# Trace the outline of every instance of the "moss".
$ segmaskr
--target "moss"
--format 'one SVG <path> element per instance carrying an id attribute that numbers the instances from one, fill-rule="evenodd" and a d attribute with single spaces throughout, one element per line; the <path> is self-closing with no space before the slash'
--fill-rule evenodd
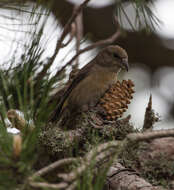
<path id="1" fill-rule="evenodd" d="M 172 182 L 174 175 L 174 162 L 173 160 L 169 160 L 167 159 L 165 154 L 161 153 L 159 158 L 157 159 L 145 159 L 142 161 L 141 162 L 141 171 L 142 175 L 152 183 L 156 185 L 162 185 L 166 187 L 168 187 L 171 180 Z"/>
<path id="2" fill-rule="evenodd" d="M 141 176 L 154 185 L 161 185 L 165 187 L 169 187 L 170 183 L 173 179 L 174 175 L 174 162 L 172 161 L 167 160 L 166 156 L 162 153 L 158 159 L 153 159 L 149 157 L 148 156 L 148 149 L 149 143 L 143 143 L 145 142 L 137 143 L 130 143 L 130 141 L 128 145 L 126 142 L 124 150 L 119 156 L 120 159 L 122 163 L 125 167 L 130 168 L 141 174 Z"/>

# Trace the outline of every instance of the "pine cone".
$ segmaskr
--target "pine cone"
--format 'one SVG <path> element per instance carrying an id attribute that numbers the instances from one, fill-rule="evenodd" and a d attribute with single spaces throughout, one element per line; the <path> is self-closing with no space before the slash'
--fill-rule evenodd
<path id="1" fill-rule="evenodd" d="M 134 86 L 133 82 L 130 80 L 123 80 L 122 82 L 118 81 L 117 82 L 117 83 L 111 86 L 111 87 L 100 100 L 99 104 L 104 110 L 104 115 L 105 119 L 110 120 L 115 120 L 121 117 L 126 110 L 128 109 L 128 104 L 130 104 L 132 98 L 133 98 L 132 94 L 135 92 L 133 88 Z"/>

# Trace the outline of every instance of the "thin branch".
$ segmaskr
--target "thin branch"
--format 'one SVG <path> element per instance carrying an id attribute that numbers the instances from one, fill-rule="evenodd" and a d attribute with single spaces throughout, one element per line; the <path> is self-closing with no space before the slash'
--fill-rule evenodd
<path id="1" fill-rule="evenodd" d="M 52 184 L 47 183 L 43 182 L 30 182 L 30 184 L 29 182 L 30 186 L 37 188 L 42 187 L 40 188 L 45 188 L 60 189 L 64 189 L 69 185 L 66 183 Z"/>
<path id="2" fill-rule="evenodd" d="M 127 138 L 128 140 L 137 142 L 150 140 L 158 138 L 169 137 L 174 137 L 174 129 L 168 129 L 170 130 L 165 130 L 153 131 L 141 133 L 132 133 L 127 136 Z"/>
<path id="3" fill-rule="evenodd" d="M 83 36 L 83 15 L 82 11 L 81 11 L 78 16 L 77 16 L 75 20 L 76 32 L 76 53 L 78 53 L 80 49 L 80 42 Z M 73 68 L 73 69 L 77 69 L 78 67 L 79 61 L 79 57 L 76 58 L 76 63 Z M 79 7 L 75 6 L 74 10 L 75 10 Z"/>
<path id="4" fill-rule="evenodd" d="M 68 174 L 59 174 L 58 176 L 64 179 L 64 181 L 69 182 L 70 182 L 74 181 L 77 177 L 81 175 L 91 163 L 91 161 L 92 161 L 97 158 L 98 161 L 102 161 L 100 160 L 104 158 L 107 156 L 108 156 L 106 149 L 107 150 L 111 148 L 115 148 L 115 152 L 113 153 L 118 152 L 116 151 L 120 149 L 118 148 L 120 145 L 119 143 L 115 141 L 110 141 L 112 142 L 102 144 L 97 147 L 93 149 L 88 153 L 84 159 L 84 164 L 80 164 L 82 165 L 76 169 L 77 170 L 71 172 Z M 103 151 L 106 151 L 106 155 L 105 157 L 105 153 L 102 154 Z M 96 156 L 97 155 L 99 156 Z"/>
<path id="5" fill-rule="evenodd" d="M 76 27 L 74 23 L 72 23 L 71 26 L 70 38 L 69 39 L 66 43 L 62 43 L 61 48 L 63 48 L 67 46 L 72 40 L 76 33 Z"/>
<path id="6" fill-rule="evenodd" d="M 83 8 L 87 5 L 90 0 L 85 0 L 73 13 L 71 17 L 68 21 L 65 26 L 62 34 L 60 38 L 57 43 L 55 51 L 53 57 L 53 62 L 60 49 L 63 41 L 65 37 L 69 31 L 70 28 L 72 23 L 73 23 L 76 18 Z"/>
<path id="7" fill-rule="evenodd" d="M 56 45 L 56 48 L 52 57 L 51 58 L 49 63 L 44 66 L 43 70 L 39 73 L 37 79 L 35 80 L 41 80 L 45 75 L 45 74 L 51 66 L 52 65 L 62 46 L 62 43 L 64 39 L 70 30 L 71 25 L 74 21 L 83 8 L 87 5 L 90 0 L 86 0 L 75 10 L 77 11 L 74 11 L 72 15 L 64 27 L 63 31 L 60 38 L 59 39 Z"/>
<path id="8" fill-rule="evenodd" d="M 145 114 L 144 118 L 143 131 L 150 130 L 154 129 L 153 128 L 154 123 L 159 121 L 159 119 L 155 114 L 154 110 L 152 108 L 152 95 L 150 95 L 148 105 L 146 108 Z"/>
<path id="9" fill-rule="evenodd" d="M 48 173 L 53 170 L 56 169 L 56 168 L 66 164 L 73 163 L 71 162 L 75 162 L 78 160 L 75 158 L 66 158 L 68 159 L 59 160 L 41 169 L 32 175 L 29 179 L 32 180 L 37 177 L 43 176 L 44 174 Z"/>
<path id="10" fill-rule="evenodd" d="M 78 181 L 75 181 L 70 185 L 69 186 L 67 189 L 68 190 L 73 190 L 77 187 L 78 183 Z"/>
<path id="11" fill-rule="evenodd" d="M 57 184 L 52 184 L 36 182 L 33 181 L 35 177 L 41 176 L 51 171 L 59 166 L 70 163 L 78 160 L 73 158 L 60 160 L 42 169 L 29 178 L 30 185 L 34 187 L 42 187 L 57 188 L 62 189 L 60 188 L 65 188 L 70 190 L 74 190 L 77 186 L 78 180 L 77 180 L 86 170 L 91 164 L 92 161 L 95 164 L 94 169 L 97 167 L 98 163 L 105 160 L 109 157 L 113 158 L 123 151 L 127 143 L 130 143 L 130 140 L 134 143 L 151 139 L 159 138 L 164 137 L 169 137 L 174 136 L 174 129 L 172 130 L 165 130 L 148 132 L 142 133 L 144 134 L 138 133 L 133 133 L 128 135 L 127 138 L 122 141 L 113 141 L 99 145 L 99 146 L 94 148 L 86 154 L 82 161 L 81 159 L 80 162 L 81 162 L 80 166 L 71 172 L 70 173 L 66 173 L 58 174 L 58 178 L 59 177 L 63 179 L 63 183 Z M 116 171 L 111 177 L 113 176 L 117 176 Z M 113 183 L 116 179 L 112 179 L 114 180 Z M 141 178 L 140 181 L 142 180 Z"/>
<path id="12" fill-rule="evenodd" d="M 117 155 L 122 151 L 123 151 L 125 145 L 130 142 L 130 140 L 135 143 L 136 142 L 138 142 L 153 139 L 165 137 L 169 137 L 174 136 L 174 129 L 172 130 L 166 130 L 156 131 L 141 133 L 135 133 L 129 134 L 125 140 L 121 141 L 113 141 L 99 145 L 98 147 L 94 148 L 84 157 L 83 162 L 80 166 L 73 171 L 68 174 L 58 174 L 58 177 L 64 178 L 62 179 L 66 182 L 67 182 L 71 183 L 81 175 L 91 163 L 91 159 L 93 162 L 94 158 L 96 160 L 96 164 L 102 160 L 108 157 L 109 153 L 108 150 L 113 155 Z"/>
<path id="13" fill-rule="evenodd" d="M 66 63 L 58 72 L 57 70 L 56 76 L 58 76 L 68 65 L 72 64 L 72 63 L 77 57 L 83 53 L 95 48 L 99 46 L 102 46 L 107 45 L 112 43 L 119 37 L 121 33 L 119 29 L 118 31 L 108 38 L 104 40 L 101 40 L 91 45 L 90 45 L 83 49 L 79 50 L 79 52 L 71 58 L 71 60 Z"/>

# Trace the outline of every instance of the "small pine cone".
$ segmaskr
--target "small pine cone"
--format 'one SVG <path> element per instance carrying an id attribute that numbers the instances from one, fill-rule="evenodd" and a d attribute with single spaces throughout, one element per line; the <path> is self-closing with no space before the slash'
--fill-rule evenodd
<path id="1" fill-rule="evenodd" d="M 104 95 L 101 99 L 99 103 L 99 104 L 105 111 L 105 119 L 110 120 L 115 120 L 121 117 L 123 114 L 128 108 L 128 104 L 130 104 L 132 98 L 133 98 L 132 94 L 135 92 L 133 88 L 134 87 L 134 83 L 129 79 L 130 80 L 123 80 L 122 82 L 118 81 L 117 82 L 117 83 L 111 86 L 111 87 Z"/>

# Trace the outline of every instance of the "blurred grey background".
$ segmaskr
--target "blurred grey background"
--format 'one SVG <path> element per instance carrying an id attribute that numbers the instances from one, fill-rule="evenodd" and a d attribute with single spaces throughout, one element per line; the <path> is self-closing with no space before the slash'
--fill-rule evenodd
<path id="1" fill-rule="evenodd" d="M 156 16 L 160 21 L 158 25 L 154 23 L 153 27 L 150 22 L 150 32 L 146 31 L 146 23 L 142 21 L 141 27 L 137 27 L 134 2 L 125 0 L 123 6 L 125 12 L 131 22 L 131 25 L 124 14 L 120 14 L 124 35 L 121 36 L 115 43 L 120 45 L 126 49 L 129 55 L 130 71 L 124 74 L 124 78 L 128 78 L 133 80 L 135 84 L 135 88 L 136 92 L 133 100 L 129 107 L 129 111 L 125 114 L 131 113 L 132 117 L 132 122 L 137 128 L 141 128 L 143 123 L 145 110 L 150 94 L 152 94 L 153 108 L 161 117 L 161 121 L 155 125 L 157 129 L 164 128 L 174 128 L 174 39 L 174 0 L 159 0 L 149 1 L 149 5 Z M 21 7 L 22 11 L 17 10 L 5 7 L 0 4 L 0 64 L 1 68 L 9 68 L 8 61 L 14 54 L 17 60 L 25 49 L 26 41 L 30 41 L 34 28 L 38 28 L 44 23 L 44 29 L 42 37 L 42 46 L 46 51 L 43 60 L 49 57 L 53 54 L 56 42 L 60 35 L 63 27 L 71 15 L 75 5 L 84 2 L 81 0 L 52 0 L 51 6 L 48 5 L 48 1 L 42 1 L 32 17 L 37 17 L 31 21 L 31 13 L 35 4 L 35 0 L 26 1 L 26 6 Z M 113 15 L 116 11 L 116 1 L 112 0 L 92 0 L 83 11 L 83 21 L 84 37 L 81 43 L 80 48 L 84 47 L 94 42 L 111 36 L 117 29 L 113 22 Z M 59 55 L 56 59 L 51 69 L 52 74 L 70 59 L 75 53 L 75 45 L 76 39 L 74 39 L 67 47 L 62 49 Z M 95 56 L 96 50 L 85 53 L 80 56 L 80 68 L 91 59 Z M 47 12 L 48 7 L 51 10 L 48 17 L 42 13 Z M 34 23 L 34 20 L 37 21 L 39 13 L 41 15 L 39 22 Z M 9 7 L 13 5 L 9 4 Z"/>

